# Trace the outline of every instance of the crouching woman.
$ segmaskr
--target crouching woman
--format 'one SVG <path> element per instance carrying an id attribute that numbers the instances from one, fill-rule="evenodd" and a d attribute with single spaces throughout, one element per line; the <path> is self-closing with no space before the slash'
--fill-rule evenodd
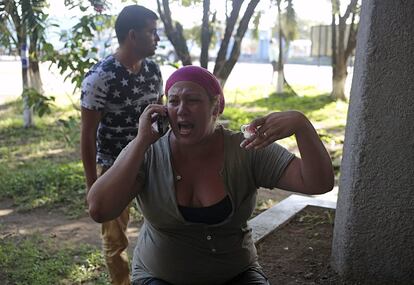
<path id="1" fill-rule="evenodd" d="M 121 153 L 112 167 L 94 183 L 88 195 L 89 211 L 92 218 L 99 223 L 116 217 L 135 198 L 144 217 L 144 221 L 134 253 L 132 268 L 132 284 L 269 284 L 259 265 L 255 246 L 247 222 L 255 207 L 258 187 L 277 188 L 308 194 L 319 194 L 332 190 L 334 177 L 330 158 L 312 125 L 302 113 L 296 111 L 276 112 L 252 121 L 249 125 L 251 136 L 244 137 L 242 133 L 231 131 L 215 124 L 224 107 L 224 98 L 222 89 L 214 76 L 202 67 L 187 66 L 176 70 L 166 82 L 167 106 L 153 104 L 148 106 L 140 117 L 138 135 Z M 300 154 L 299 158 L 274 142 L 295 134 Z M 171 129 L 162 137 L 153 125 L 154 117 L 168 116 Z"/>

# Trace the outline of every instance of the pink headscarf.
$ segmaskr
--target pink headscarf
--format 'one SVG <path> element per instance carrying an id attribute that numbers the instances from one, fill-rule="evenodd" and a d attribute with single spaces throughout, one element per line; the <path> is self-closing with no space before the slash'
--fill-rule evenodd
<path id="1" fill-rule="evenodd" d="M 168 92 L 171 87 L 177 82 L 184 81 L 189 81 L 197 84 L 204 88 L 207 92 L 209 96 L 213 97 L 218 97 L 219 111 L 221 115 L 224 109 L 225 103 L 223 92 L 219 82 L 218 81 L 215 76 L 206 69 L 198 66 L 189 65 L 178 69 L 170 76 L 166 82 L 165 93 L 168 97 Z"/>

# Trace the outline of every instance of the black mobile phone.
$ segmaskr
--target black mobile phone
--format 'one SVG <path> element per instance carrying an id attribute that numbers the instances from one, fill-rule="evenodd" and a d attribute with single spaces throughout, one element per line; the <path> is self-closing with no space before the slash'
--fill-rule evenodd
<path id="1" fill-rule="evenodd" d="M 169 127 L 169 123 L 168 116 L 163 116 L 159 115 L 157 118 L 156 123 L 157 121 L 157 131 L 159 132 L 160 136 L 162 136 L 168 131 Z"/>

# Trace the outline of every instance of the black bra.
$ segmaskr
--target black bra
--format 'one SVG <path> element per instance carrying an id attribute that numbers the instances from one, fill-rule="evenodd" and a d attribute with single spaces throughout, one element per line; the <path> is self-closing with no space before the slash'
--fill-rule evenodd
<path id="1" fill-rule="evenodd" d="M 228 195 L 217 203 L 207 207 L 203 207 L 199 208 L 182 206 L 178 205 L 180 211 L 185 220 L 189 222 L 210 224 L 210 225 L 219 223 L 223 221 L 230 215 L 232 208 L 231 201 Z"/>

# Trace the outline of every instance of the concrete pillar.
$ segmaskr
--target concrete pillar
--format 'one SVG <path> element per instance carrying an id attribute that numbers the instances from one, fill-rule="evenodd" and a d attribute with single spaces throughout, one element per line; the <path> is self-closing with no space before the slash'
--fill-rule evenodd
<path id="1" fill-rule="evenodd" d="M 332 255 L 332 264 L 335 270 L 345 277 L 361 281 L 365 284 L 414 284 L 414 1 L 410 0 L 387 1 L 383 0 L 363 0 L 357 43 L 356 58 L 346 131 L 334 232 Z"/>

